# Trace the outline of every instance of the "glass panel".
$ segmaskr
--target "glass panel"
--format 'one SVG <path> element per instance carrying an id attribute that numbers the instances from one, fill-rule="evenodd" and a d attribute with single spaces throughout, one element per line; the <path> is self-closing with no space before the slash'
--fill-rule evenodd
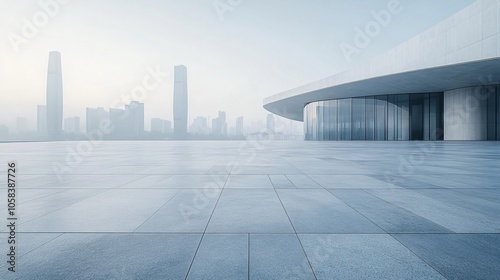
<path id="1" fill-rule="evenodd" d="M 410 123 L 409 121 L 410 127 L 410 140 L 424 140 L 424 96 L 421 94 L 413 94 L 409 96 L 409 101 Z"/>
<path id="2" fill-rule="evenodd" d="M 374 140 L 374 129 L 375 125 L 374 123 L 375 119 L 374 114 L 374 98 L 372 97 L 366 97 L 365 101 L 366 113 L 365 119 L 366 118 L 365 124 L 366 128 L 366 132 L 365 139 L 368 140 Z"/>
<path id="3" fill-rule="evenodd" d="M 497 96 L 495 90 L 496 92 L 496 86 L 495 88 L 494 86 L 492 91 L 490 87 L 487 88 L 491 91 L 488 93 L 487 106 L 487 140 L 496 140 L 496 133 L 497 135 L 496 128 L 496 98 Z"/>
<path id="4" fill-rule="evenodd" d="M 409 95 L 407 94 L 402 94 L 398 96 L 398 103 L 400 111 L 400 119 L 397 120 L 400 121 L 400 126 L 399 124 L 400 131 L 398 131 L 398 140 L 409 140 L 410 129 L 408 128 L 410 127 L 409 120 Z"/>
<path id="5" fill-rule="evenodd" d="M 499 140 L 500 140 L 500 86 L 497 86 L 497 94 L 496 102 L 497 100 L 496 111 L 496 122 L 497 128 L 496 126 L 497 135 L 496 139 Z"/>
<path id="6" fill-rule="evenodd" d="M 324 125 L 323 114 L 323 102 L 321 101 L 317 103 L 318 105 L 316 109 L 317 121 L 317 140 L 323 140 Z"/>
<path id="7" fill-rule="evenodd" d="M 311 115 L 312 133 L 312 139 L 314 140 L 318 140 L 317 135 L 317 124 L 318 126 L 317 119 L 317 112 L 316 114 L 317 106 L 317 102 L 313 102 L 311 106 Z"/>
<path id="8" fill-rule="evenodd" d="M 330 137 L 329 135 L 330 140 L 338 140 L 338 128 L 337 107 L 337 100 L 331 100 L 333 101 L 329 101 L 329 105 L 330 131 Z"/>
<path id="9" fill-rule="evenodd" d="M 304 118 L 303 116 L 304 124 L 304 128 L 305 140 L 313 140 L 311 139 L 310 126 L 310 120 L 309 116 L 310 104 L 308 104 L 305 106 L 304 113 Z"/>
<path id="10" fill-rule="evenodd" d="M 444 119 L 443 110 L 444 103 L 443 100 L 443 93 L 431 93 L 429 97 L 429 116 L 430 140 L 434 141 L 437 140 L 443 140 L 444 136 L 443 123 L 443 117 Z"/>
<path id="11" fill-rule="evenodd" d="M 396 106 L 397 95 L 388 95 L 387 98 L 388 98 L 387 107 L 387 140 L 391 140 L 392 141 L 397 140 L 397 104 Z"/>
<path id="12" fill-rule="evenodd" d="M 352 140 L 365 140 L 365 99 L 363 98 L 353 98 L 352 101 Z"/>
<path id="13" fill-rule="evenodd" d="M 387 109 L 387 96 L 385 95 L 383 96 L 376 96 L 374 100 L 375 100 L 375 140 L 386 140 L 386 127 L 387 119 L 386 121 L 387 112 L 386 107 Z"/>
<path id="14" fill-rule="evenodd" d="M 424 136 L 424 140 L 429 140 L 430 138 L 430 127 L 429 123 L 430 119 L 429 116 L 430 112 L 429 103 L 429 94 L 424 94 L 423 97 L 423 106 L 424 110 L 423 114 L 423 123 L 424 127 L 423 128 Z"/>
<path id="15" fill-rule="evenodd" d="M 338 107 L 339 127 L 339 140 L 351 140 L 351 99 L 341 99 L 339 100 L 338 101 Z"/>

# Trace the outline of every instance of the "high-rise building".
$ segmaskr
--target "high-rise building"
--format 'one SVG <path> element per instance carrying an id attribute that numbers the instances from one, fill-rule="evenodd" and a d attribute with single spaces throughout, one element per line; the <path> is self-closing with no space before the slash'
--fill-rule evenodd
<path id="1" fill-rule="evenodd" d="M 39 135 L 46 135 L 47 133 L 47 119 L 46 106 L 44 105 L 38 105 L 37 108 L 37 131 Z"/>
<path id="2" fill-rule="evenodd" d="M 219 111 L 218 113 L 218 117 L 212 120 L 212 134 L 217 135 L 227 135 L 227 130 L 226 113 L 223 111 Z"/>
<path id="3" fill-rule="evenodd" d="M 127 135 L 127 121 L 128 117 L 126 111 L 122 109 L 109 108 L 109 114 L 110 122 L 113 128 L 111 131 L 110 135 L 112 139 L 122 139 L 126 137 Z"/>
<path id="4" fill-rule="evenodd" d="M 100 107 L 96 108 L 86 108 L 86 129 L 87 133 L 88 133 L 94 130 L 98 130 L 100 129 L 100 125 L 102 121 L 109 118 L 109 114 L 104 108 Z"/>
<path id="5" fill-rule="evenodd" d="M 275 134 L 275 119 L 273 114 L 268 114 L 267 117 L 266 121 L 267 125 L 267 133 L 270 134 Z"/>
<path id="6" fill-rule="evenodd" d="M 110 108 L 109 117 L 111 124 L 113 128 L 110 134 L 112 139 L 134 139 L 138 138 L 142 136 L 144 132 L 144 104 L 136 101 L 132 101 L 129 105 L 125 105 L 125 109 L 120 109 Z"/>
<path id="7" fill-rule="evenodd" d="M 64 127 L 65 127 L 64 131 L 67 133 L 79 134 L 80 132 L 80 118 L 78 117 L 72 117 L 70 118 L 66 118 L 64 121 Z"/>
<path id="8" fill-rule="evenodd" d="M 177 137 L 181 138 L 186 136 L 187 132 L 188 112 L 188 100 L 187 77 L 187 69 L 184 65 L 174 66 L 174 85 L 173 106 L 174 128 L 174 133 Z"/>
<path id="9" fill-rule="evenodd" d="M 172 131 L 172 125 L 171 121 L 168 120 L 164 120 L 164 133 L 171 133 Z"/>
<path id="10" fill-rule="evenodd" d="M 237 118 L 235 126 L 235 134 L 236 136 L 240 136 L 244 135 L 244 127 L 243 116 Z"/>
<path id="11" fill-rule="evenodd" d="M 151 131 L 152 133 L 163 134 L 170 133 L 171 131 L 171 122 L 167 120 L 165 120 L 158 118 L 154 118 L 152 119 L 151 120 Z"/>
<path id="12" fill-rule="evenodd" d="M 207 118 L 200 116 L 198 116 L 198 117 L 194 119 L 190 129 L 190 133 L 201 135 L 205 135 L 209 134 L 209 131 L 208 122 Z"/>
<path id="13" fill-rule="evenodd" d="M 62 132 L 63 120 L 63 90 L 62 79 L 61 58 L 61 54 L 56 51 L 49 52 L 48 77 L 47 75 L 46 101 L 47 123 L 47 129 L 48 135 L 52 138 L 58 138 Z"/>
<path id="14" fill-rule="evenodd" d="M 163 120 L 159 118 L 155 118 L 151 119 L 151 132 L 154 133 L 163 134 L 164 124 Z"/>
<path id="15" fill-rule="evenodd" d="M 129 136 L 134 137 L 138 137 L 144 134 L 144 104 L 133 100 L 130 104 L 125 106 L 127 123 L 127 128 Z"/>

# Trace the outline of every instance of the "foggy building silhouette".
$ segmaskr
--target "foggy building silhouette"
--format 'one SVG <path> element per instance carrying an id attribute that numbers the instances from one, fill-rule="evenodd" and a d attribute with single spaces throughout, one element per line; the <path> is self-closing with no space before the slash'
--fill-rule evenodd
<path id="1" fill-rule="evenodd" d="M 212 134 L 217 135 L 227 135 L 227 130 L 226 113 L 223 111 L 219 111 L 218 114 L 218 118 L 213 119 L 212 122 Z"/>
<path id="2" fill-rule="evenodd" d="M 47 78 L 46 99 L 47 127 L 47 132 L 50 138 L 53 139 L 59 138 L 61 134 L 63 125 L 63 88 L 62 79 L 61 58 L 61 54 L 56 51 L 49 52 L 48 74 Z"/>
<path id="3" fill-rule="evenodd" d="M 100 107 L 96 108 L 86 108 L 86 129 L 87 133 L 89 133 L 94 130 L 99 130 L 102 121 L 109 118 L 109 114 L 104 108 Z"/>
<path id="4" fill-rule="evenodd" d="M 121 109 L 109 108 L 109 116 L 113 129 L 110 134 L 111 139 L 137 139 L 141 137 L 144 132 L 144 104 L 136 101 L 132 101 L 129 105 L 125 105 L 125 109 Z"/>
<path id="5" fill-rule="evenodd" d="M 240 136 L 244 135 L 244 120 L 243 116 L 241 116 L 237 118 L 235 126 L 235 135 Z"/>
<path id="6" fill-rule="evenodd" d="M 176 138 L 182 138 L 186 137 L 187 133 L 188 117 L 188 100 L 187 77 L 187 69 L 184 65 L 174 66 L 174 83 L 173 106 L 174 128 L 174 134 Z"/>
<path id="7" fill-rule="evenodd" d="M 66 133 L 79 134 L 80 132 L 80 117 L 69 117 L 71 118 L 66 118 L 64 121 L 64 130 Z"/>
<path id="8" fill-rule="evenodd" d="M 126 121 L 127 135 L 131 136 L 132 138 L 136 138 L 144 134 L 144 104 L 133 100 L 130 104 L 125 106 L 126 116 Z"/>

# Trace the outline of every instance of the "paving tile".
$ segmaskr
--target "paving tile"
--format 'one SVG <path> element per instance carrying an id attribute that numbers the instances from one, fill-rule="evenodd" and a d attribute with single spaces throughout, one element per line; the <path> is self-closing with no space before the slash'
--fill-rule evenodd
<path id="1" fill-rule="evenodd" d="M 127 189 L 115 189 L 97 195 L 69 206 L 50 213 L 36 219 L 22 224 L 23 230 L 29 232 L 129 232 L 133 231 L 152 215 L 171 198 L 179 191 L 177 190 L 169 190 L 151 189 L 147 190 Z"/>
<path id="2" fill-rule="evenodd" d="M 207 232 L 212 233 L 216 232 L 223 233 L 293 233 L 293 229 L 283 208 L 274 190 L 274 189 L 226 189 L 222 193 L 208 226 Z"/>
<path id="3" fill-rule="evenodd" d="M 279 189 L 277 192 L 297 233 L 381 233 L 384 231 L 357 212 L 327 191 L 323 189 Z"/>
<path id="4" fill-rule="evenodd" d="M 390 183 L 373 178 L 368 176 L 362 175 L 311 175 L 310 177 L 315 181 L 325 188 L 361 188 L 365 189 L 378 188 L 401 188 L 397 186 Z"/>
<path id="5" fill-rule="evenodd" d="M 195 257 L 188 275 L 188 279 L 248 279 L 248 234 L 205 234 L 202 239 L 200 246 Z"/>
<path id="6" fill-rule="evenodd" d="M 184 279 L 199 243 L 201 235 L 191 234 L 170 234 L 164 235 L 132 234 L 64 234 L 20 258 L 16 275 L 20 279 L 153 279 Z M 0 269 L 0 278 L 8 277 L 6 269 Z"/>
<path id="7" fill-rule="evenodd" d="M 295 234 L 250 234 L 250 279 L 315 279 L 313 272 L 300 243 L 300 242 Z"/>
<path id="8" fill-rule="evenodd" d="M 378 198 L 361 190 L 333 189 L 328 190 L 345 203 L 370 220 L 384 230 L 389 233 L 451 233 L 450 230 L 413 213 L 388 202 Z"/>
<path id="9" fill-rule="evenodd" d="M 201 189 L 214 186 L 218 188 L 223 188 L 227 179 L 227 175 L 172 175 L 164 179 L 148 185 L 149 188 L 199 188 Z M 123 187 L 123 188 L 127 188 L 130 184 Z M 151 175 L 154 176 L 160 176 L 158 175 Z"/>
<path id="10" fill-rule="evenodd" d="M 171 199 L 155 213 L 136 229 L 137 232 L 190 232 L 203 233 L 207 226 L 210 217 L 222 190 L 223 189 L 211 188 L 201 189 L 181 190 Z"/>
<path id="11" fill-rule="evenodd" d="M 305 175 L 286 175 L 289 180 L 297 187 L 295 188 L 324 188 L 309 177 L 310 176 Z"/>
<path id="12" fill-rule="evenodd" d="M 500 221 L 497 217 L 492 217 L 473 210 L 447 203 L 421 194 L 415 190 L 374 190 L 366 190 L 366 191 L 393 204 L 405 209 L 431 221 L 458 233 L 500 233 Z"/>
<path id="13" fill-rule="evenodd" d="M 395 234 L 394 237 L 433 267 L 448 279 L 497 279 L 500 274 L 500 235 L 496 234 L 399 234 Z"/>
<path id="14" fill-rule="evenodd" d="M 278 189 L 283 188 L 296 188 L 296 186 L 284 175 L 269 175 L 269 177 L 274 187 L 274 188 Z"/>
<path id="15" fill-rule="evenodd" d="M 318 279 L 445 279 L 445 278 L 405 247 L 389 235 L 381 234 L 372 235 L 366 234 L 349 235 L 343 234 L 320 235 L 312 234 L 299 235 L 299 237 L 317 278 Z"/>
<path id="16" fill-rule="evenodd" d="M 226 184 L 225 188 L 274 188 L 270 180 L 268 175 L 230 175 Z"/>

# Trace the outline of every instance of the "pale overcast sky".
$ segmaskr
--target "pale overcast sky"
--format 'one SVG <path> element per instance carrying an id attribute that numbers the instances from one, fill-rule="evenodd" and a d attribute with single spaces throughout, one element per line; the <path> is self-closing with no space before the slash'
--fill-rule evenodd
<path id="1" fill-rule="evenodd" d="M 362 28 L 374 18 L 369 12 L 386 9 L 390 0 L 171 0 L 65 0 L 44 26 L 39 26 L 33 38 L 25 38 L 17 53 L 11 43 L 13 33 L 21 37 L 24 18 L 33 23 L 33 15 L 38 15 L 38 21 L 43 23 L 43 10 L 38 0 L 0 0 L 0 123 L 13 127 L 17 116 L 27 117 L 32 130 L 36 129 L 36 106 L 45 104 L 48 51 L 56 50 L 62 53 L 64 97 L 64 117 L 80 116 L 85 121 L 85 107 L 111 107 L 114 101 L 124 95 L 129 95 L 134 87 L 141 84 L 148 66 L 172 73 L 174 65 L 183 64 L 188 68 L 189 122 L 197 116 L 216 116 L 218 110 L 226 111 L 231 126 L 237 116 L 244 116 L 247 123 L 254 119 L 264 119 L 267 112 L 261 107 L 263 98 L 331 75 L 383 52 L 412 37 L 470 4 L 474 0 L 400 0 L 403 11 L 392 18 L 388 26 L 383 28 L 367 47 L 349 63 L 339 48 L 341 42 L 352 43 L 356 27 Z M 145 100 L 146 124 L 148 129 L 150 118 L 157 117 L 172 120 L 173 76 L 169 75 L 158 88 L 150 92 Z M 215 7 L 234 4 L 231 10 L 220 16 Z M 55 0 L 41 0 L 40 3 L 54 3 Z"/>

